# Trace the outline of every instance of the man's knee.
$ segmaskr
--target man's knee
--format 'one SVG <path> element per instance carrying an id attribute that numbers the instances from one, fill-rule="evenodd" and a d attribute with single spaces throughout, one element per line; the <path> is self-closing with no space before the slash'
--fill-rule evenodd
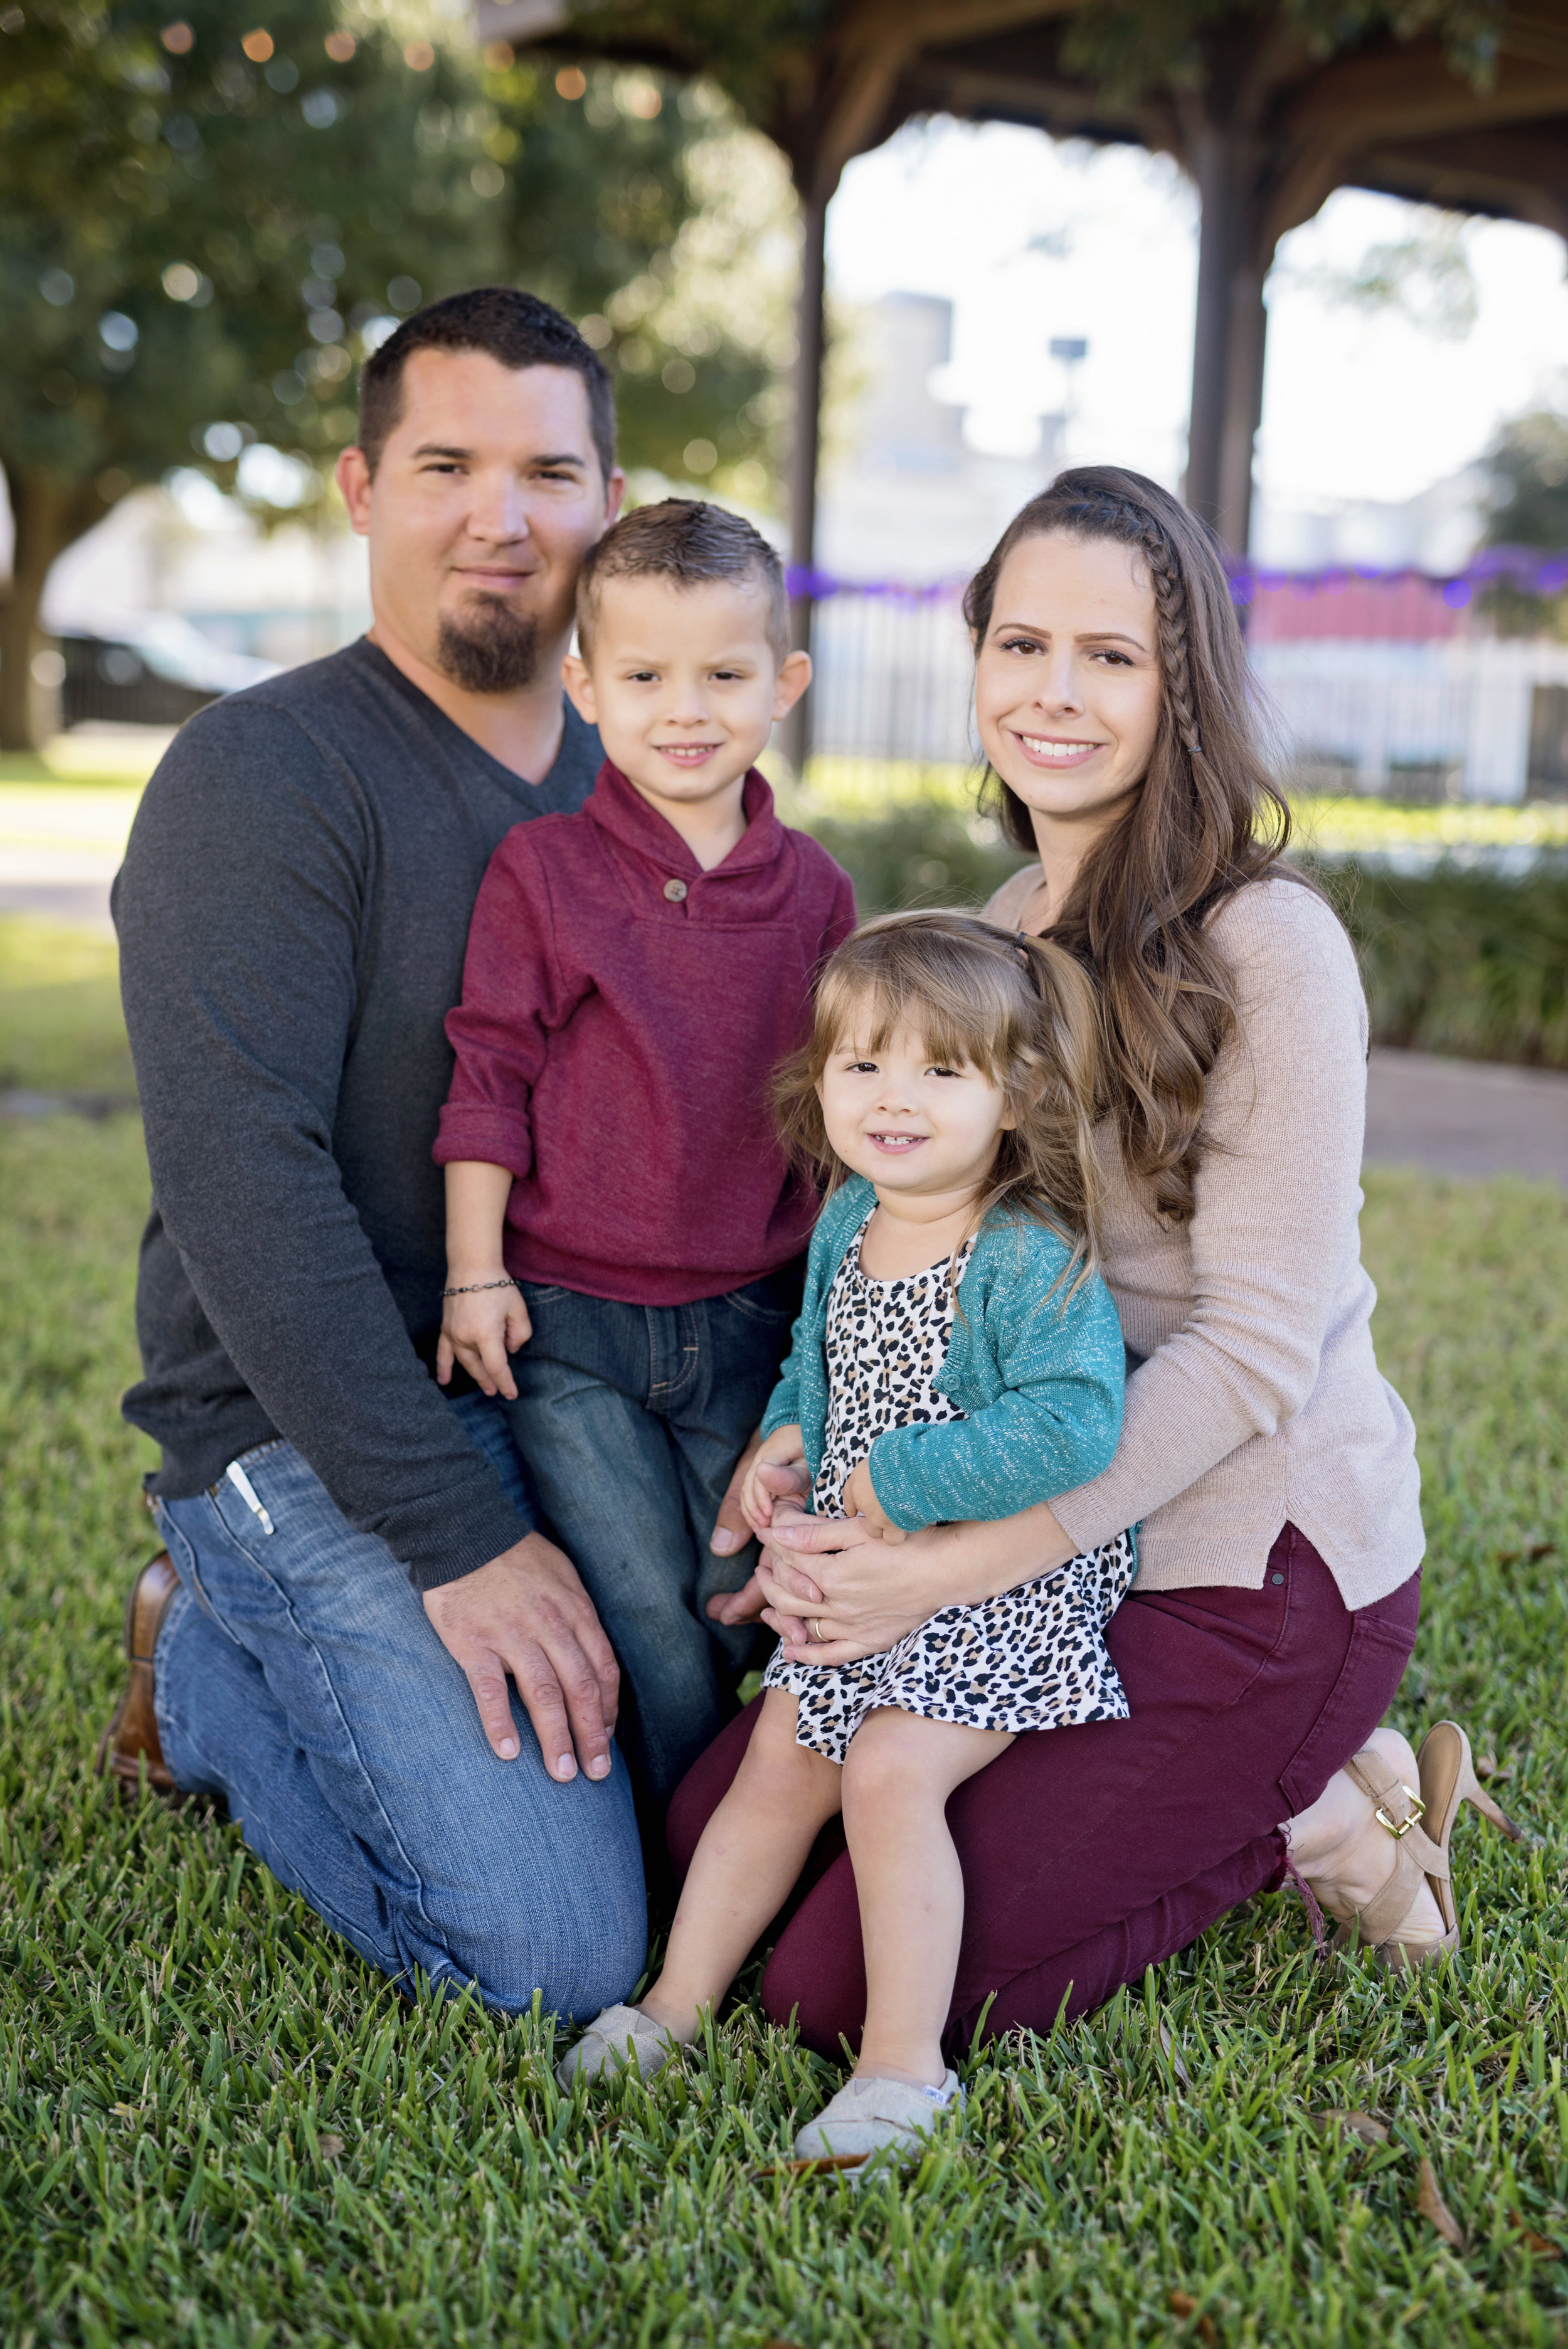
<path id="1" fill-rule="evenodd" d="M 486 2005 L 509 2013 L 527 2013 L 537 1994 L 545 2013 L 588 2015 L 624 1997 L 645 1965 L 646 1945 L 646 1908 L 640 1848 L 629 1796 L 610 1783 L 591 1789 L 583 1782 L 585 1798 L 573 1803 L 571 1789 L 549 1786 L 547 1794 L 572 1815 L 547 1823 L 537 1816 L 505 1825 L 471 1810 L 448 1823 L 439 1872 L 425 1878 L 414 1899 L 400 1904 L 395 1931 L 407 1962 L 422 1967 L 437 1988 L 450 1995 L 472 1982 Z"/>
<path id="2" fill-rule="evenodd" d="M 416 1932 L 405 1961 L 411 1975 L 416 1966 L 426 1974 L 436 1995 L 452 1998 L 471 1987 L 486 2009 L 509 2015 L 528 2014 L 537 1998 L 542 2013 L 565 2022 L 592 2017 L 606 2007 L 624 2001 L 644 1968 L 646 1951 L 645 1908 L 635 1915 L 537 1916 L 511 1919 L 490 1931 L 449 1935 L 445 1951 L 428 1953 Z"/>

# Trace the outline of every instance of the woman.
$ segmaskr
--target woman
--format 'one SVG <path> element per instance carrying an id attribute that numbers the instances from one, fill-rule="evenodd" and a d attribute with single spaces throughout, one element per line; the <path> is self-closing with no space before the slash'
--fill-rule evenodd
<path id="1" fill-rule="evenodd" d="M 1278 863 L 1289 820 L 1257 749 L 1243 646 L 1216 542 L 1181 504 L 1138 474 L 1093 467 L 1067 473 L 1020 512 L 968 590 L 978 727 L 1006 832 L 1039 858 L 995 895 L 990 918 L 1068 946 L 1099 981 L 1113 1079 L 1101 1138 L 1103 1268 L 1121 1316 L 1131 1367 L 1122 1441 L 1109 1471 L 1054 1503 L 1000 1523 L 936 1527 L 886 1549 L 862 1523 L 779 1522 L 758 1581 L 792 1660 L 833 1663 L 881 1650 L 943 1606 L 992 1596 L 1140 1523 L 1140 1574 L 1106 1635 L 1132 1717 L 1023 1736 L 949 1806 L 969 1904 L 946 2044 L 1090 2010 L 1245 1899 L 1293 1876 L 1394 1964 L 1457 1944 L 1446 1842 L 1460 1799 L 1480 1799 L 1462 1732 L 1441 1724 L 1418 1761 L 1402 1735 L 1378 1727 L 1416 1637 L 1423 1539 L 1411 1419 L 1376 1369 L 1357 1224 L 1366 1081 L 1367 1011 L 1349 941 L 1321 895 Z M 763 1982 L 764 2006 L 825 2054 L 859 2033 L 864 1987 L 852 1877 L 837 1857 L 784 1930 Z M 727 1786 L 751 1727 L 742 1715 L 689 1774 L 670 1813 L 677 1865 Z"/>

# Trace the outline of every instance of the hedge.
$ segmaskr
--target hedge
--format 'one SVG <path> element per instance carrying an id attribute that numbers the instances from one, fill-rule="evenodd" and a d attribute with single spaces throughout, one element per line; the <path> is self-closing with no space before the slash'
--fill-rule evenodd
<path id="1" fill-rule="evenodd" d="M 1568 876 L 1556 863 L 1520 880 L 1444 864 L 1416 878 L 1372 864 L 1347 860 L 1308 864 L 1346 920 L 1360 955 L 1377 1042 L 1446 1054 L 1568 1070 Z M 1026 859 L 1004 845 L 994 825 L 934 802 L 904 804 L 875 818 L 808 817 L 809 828 L 854 877 L 862 914 L 939 904 L 979 904 Z"/>

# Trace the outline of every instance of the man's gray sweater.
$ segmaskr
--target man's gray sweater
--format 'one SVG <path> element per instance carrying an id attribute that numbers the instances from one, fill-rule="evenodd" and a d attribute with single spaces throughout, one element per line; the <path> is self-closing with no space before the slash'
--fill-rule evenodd
<path id="1" fill-rule="evenodd" d="M 153 1177 L 153 1206 L 142 1244 L 136 1310 L 145 1377 L 125 1397 L 126 1415 L 162 1446 L 155 1494 L 188 1497 L 214 1484 L 235 1457 L 280 1435 L 294 1444 L 351 1524 L 381 1537 L 422 1589 L 456 1578 L 498 1555 L 528 1530 L 432 1380 L 445 1262 L 442 1179 L 430 1153 L 453 1062 L 442 1021 L 459 998 L 469 916 L 490 853 L 517 821 L 580 807 L 602 761 L 597 734 L 567 708 L 562 749 L 547 777 L 531 785 L 492 760 L 366 640 L 205 709 L 182 730 L 145 791 L 115 891 L 124 999 Z"/>

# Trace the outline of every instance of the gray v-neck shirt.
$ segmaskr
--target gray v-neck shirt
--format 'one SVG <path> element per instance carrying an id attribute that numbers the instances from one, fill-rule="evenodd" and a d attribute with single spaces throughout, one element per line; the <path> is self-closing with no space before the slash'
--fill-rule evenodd
<path id="1" fill-rule="evenodd" d="M 537 784 L 520 779 L 478 746 L 366 638 L 336 654 L 212 705 L 184 726 L 145 790 L 114 895 L 124 998 L 153 1179 L 153 1203 L 140 1253 L 136 1316 L 145 1375 L 125 1398 L 125 1414 L 162 1447 L 153 1493 L 187 1497 L 217 1482 L 233 1458 L 282 1434 L 295 1445 L 352 1524 L 381 1537 L 423 1588 L 472 1571 L 527 1530 L 435 1384 L 430 1370 L 445 1272 L 443 1182 L 430 1153 L 453 1062 L 442 1022 L 459 996 L 469 913 L 491 852 L 516 822 L 580 807 L 602 762 L 598 735 L 569 707 L 556 762 Z"/>

